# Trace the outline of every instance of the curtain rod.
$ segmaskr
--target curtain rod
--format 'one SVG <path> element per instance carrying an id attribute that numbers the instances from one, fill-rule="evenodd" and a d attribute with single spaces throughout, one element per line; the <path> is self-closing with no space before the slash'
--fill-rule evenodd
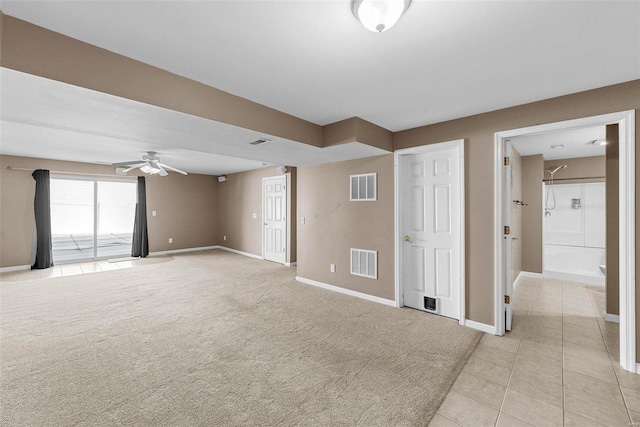
<path id="1" fill-rule="evenodd" d="M 63 175 L 65 174 L 69 175 L 90 176 L 102 176 L 112 178 L 137 178 L 137 176 L 125 176 L 105 174 L 89 173 L 76 172 L 62 171 L 50 171 L 51 174 L 59 174 Z M 7 166 L 6 170 L 34 172 L 36 169 Z"/>
<path id="2" fill-rule="evenodd" d="M 594 177 L 586 177 L 566 178 L 554 178 L 553 180 L 551 179 L 543 179 L 543 182 L 550 181 L 556 181 L 573 180 L 577 180 L 596 179 L 606 179 L 606 176 L 596 176 Z"/>

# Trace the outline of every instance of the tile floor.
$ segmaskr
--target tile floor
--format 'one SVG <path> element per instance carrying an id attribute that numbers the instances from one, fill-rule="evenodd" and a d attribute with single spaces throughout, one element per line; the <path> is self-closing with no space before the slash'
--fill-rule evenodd
<path id="1" fill-rule="evenodd" d="M 106 260 L 58 265 L 51 268 L 39 270 L 22 270 L 10 272 L 5 272 L 0 274 L 0 281 L 5 282 L 9 282 L 31 280 L 55 277 L 66 276 L 121 269 L 130 268 L 137 264 L 141 260 L 135 260 L 115 262 L 110 262 Z"/>
<path id="2" fill-rule="evenodd" d="M 602 317 L 605 301 L 604 287 L 557 280 L 527 278 L 521 281 L 514 294 L 514 307 L 513 330 L 502 338 L 485 334 L 430 424 L 431 427 L 454 426 L 497 426 L 501 427 L 538 426 L 640 426 L 640 376 L 622 370 L 619 366 L 619 324 L 604 321 Z"/>

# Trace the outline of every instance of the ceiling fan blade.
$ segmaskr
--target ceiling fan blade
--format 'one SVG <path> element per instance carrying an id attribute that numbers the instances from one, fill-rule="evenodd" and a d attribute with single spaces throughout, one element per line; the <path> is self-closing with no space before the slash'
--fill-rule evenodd
<path id="1" fill-rule="evenodd" d="M 161 176 L 167 176 L 168 172 L 162 167 L 158 161 L 154 160 L 149 160 L 148 163 L 151 167 L 155 169 L 155 171 L 151 173 L 157 173 Z"/>
<path id="2" fill-rule="evenodd" d="M 134 169 L 139 168 L 144 164 L 136 164 L 138 165 L 134 165 L 129 167 L 124 170 L 124 172 L 128 172 Z"/>
<path id="3" fill-rule="evenodd" d="M 112 163 L 111 162 L 111 166 L 120 167 L 142 166 L 147 163 L 146 162 L 142 162 L 139 160 L 136 160 L 132 161 Z"/>
<path id="4" fill-rule="evenodd" d="M 183 174 L 184 175 L 188 175 L 187 172 L 181 170 L 171 166 L 158 162 L 157 164 L 163 168 L 166 169 Z"/>

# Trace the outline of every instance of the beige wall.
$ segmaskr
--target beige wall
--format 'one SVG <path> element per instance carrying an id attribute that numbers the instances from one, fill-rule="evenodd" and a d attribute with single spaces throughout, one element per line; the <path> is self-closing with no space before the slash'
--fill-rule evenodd
<path id="1" fill-rule="evenodd" d="M 394 167 L 393 154 L 369 158 L 302 168 L 298 168 L 298 276 L 392 300 L 394 296 Z M 350 248 L 366 249 L 378 251 L 378 280 L 350 275 Z M 377 173 L 377 202 L 349 202 L 350 174 Z M 330 264 L 336 264 L 336 273 L 330 273 Z M 300 223 L 303 217 L 306 224 Z"/>
<path id="2" fill-rule="evenodd" d="M 166 177 L 146 175 L 149 242 L 150 252 L 217 245 L 216 226 L 217 222 L 215 177 L 191 174 L 187 176 L 171 173 Z M 34 227 L 33 204 L 35 182 L 28 171 L 7 170 L 7 166 L 34 169 L 39 168 L 53 171 L 72 172 L 114 176 L 113 167 L 90 164 L 10 156 L 0 156 L 0 267 L 29 265 L 31 261 L 31 246 Z M 157 217 L 150 216 L 152 209 L 157 211 Z M 168 243 L 168 237 L 173 237 L 173 244 Z M 135 175 L 130 179 L 135 183 Z"/>
<path id="3" fill-rule="evenodd" d="M 465 150 L 466 172 L 466 238 L 467 318 L 472 320 L 490 325 L 494 325 L 494 295 L 495 281 L 493 268 L 494 262 L 493 250 L 495 238 L 493 221 L 494 215 L 493 175 L 494 171 L 494 142 L 495 132 L 604 114 L 640 108 L 640 79 L 631 82 L 532 103 L 395 133 L 394 138 L 394 148 L 399 149 L 465 138 L 467 142 Z M 636 129 L 640 128 L 640 113 L 636 110 Z M 636 174 L 636 188 L 640 188 L 640 174 Z M 640 251 L 636 251 L 636 265 L 640 265 Z M 640 157 L 640 150 L 636 150 L 636 165 Z M 636 237 L 640 236 L 640 227 L 636 227 Z M 636 146 L 640 138 L 640 133 L 636 133 Z M 640 210 L 637 214 L 640 219 Z"/>
<path id="4" fill-rule="evenodd" d="M 222 246 L 262 257 L 262 178 L 277 176 L 276 166 L 266 168 L 227 175 L 227 180 L 218 186 L 218 240 Z M 295 262 L 295 244 L 290 243 L 295 239 L 296 226 L 290 222 L 294 221 L 295 208 L 291 206 L 296 203 L 296 198 L 287 200 L 288 206 L 287 210 L 291 212 L 287 222 L 289 249 L 288 262 Z M 293 190 L 292 180 L 297 174 L 296 168 L 287 168 L 290 170 L 285 174 L 287 179 L 288 196 L 294 197 L 289 191 Z M 256 218 L 252 218 L 255 212 Z"/>
<path id="5" fill-rule="evenodd" d="M 543 230 L 542 203 L 543 197 L 542 186 L 544 163 L 543 155 L 522 156 L 522 200 L 528 205 L 522 207 L 522 271 L 542 274 L 542 236 Z"/>
<path id="6" fill-rule="evenodd" d="M 606 312 L 615 315 L 619 315 L 619 132 L 618 125 L 608 125 L 606 131 L 606 138 L 607 142 L 606 151 L 606 231 Z M 636 242 L 636 251 L 638 251 L 638 242 Z M 636 174 L 640 173 L 637 169 Z"/>
<path id="7" fill-rule="evenodd" d="M 605 156 L 592 156 L 586 157 L 546 161 L 544 161 L 544 170 L 552 170 L 556 167 L 564 164 L 568 167 L 560 170 L 554 174 L 554 179 L 562 181 L 558 181 L 565 184 L 572 183 L 605 182 L 606 166 Z M 545 179 L 549 179 L 549 174 L 545 173 Z M 575 180 L 571 178 L 580 178 Z"/>
<path id="8" fill-rule="evenodd" d="M 513 213 L 512 220 L 512 237 L 513 235 L 512 248 L 513 257 L 512 264 L 512 279 L 514 282 L 522 270 L 522 212 L 523 208 L 520 204 L 512 203 L 510 207 Z M 513 185 L 512 192 L 513 200 L 518 201 L 523 201 L 522 190 L 522 159 L 517 150 L 513 147 L 511 158 L 511 162 L 513 177 Z"/>

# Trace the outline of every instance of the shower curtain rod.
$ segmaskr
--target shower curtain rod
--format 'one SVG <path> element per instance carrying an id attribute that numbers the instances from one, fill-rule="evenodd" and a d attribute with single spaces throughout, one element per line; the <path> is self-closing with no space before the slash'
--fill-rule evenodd
<path id="1" fill-rule="evenodd" d="M 137 176 L 125 176 L 104 174 L 86 173 L 79 172 L 59 171 L 50 171 L 51 174 L 72 175 L 87 176 L 98 177 L 121 178 L 137 178 Z M 12 171 L 23 171 L 32 172 L 36 169 L 26 168 L 21 168 L 17 167 L 7 166 L 6 169 Z"/>
<path id="2" fill-rule="evenodd" d="M 546 178 L 548 179 L 543 179 L 543 182 L 548 181 L 556 181 L 573 180 L 577 180 L 596 179 L 606 179 L 606 177 L 604 176 L 595 176 L 593 177 L 587 177 L 567 178 L 556 178 L 552 179 Z"/>

